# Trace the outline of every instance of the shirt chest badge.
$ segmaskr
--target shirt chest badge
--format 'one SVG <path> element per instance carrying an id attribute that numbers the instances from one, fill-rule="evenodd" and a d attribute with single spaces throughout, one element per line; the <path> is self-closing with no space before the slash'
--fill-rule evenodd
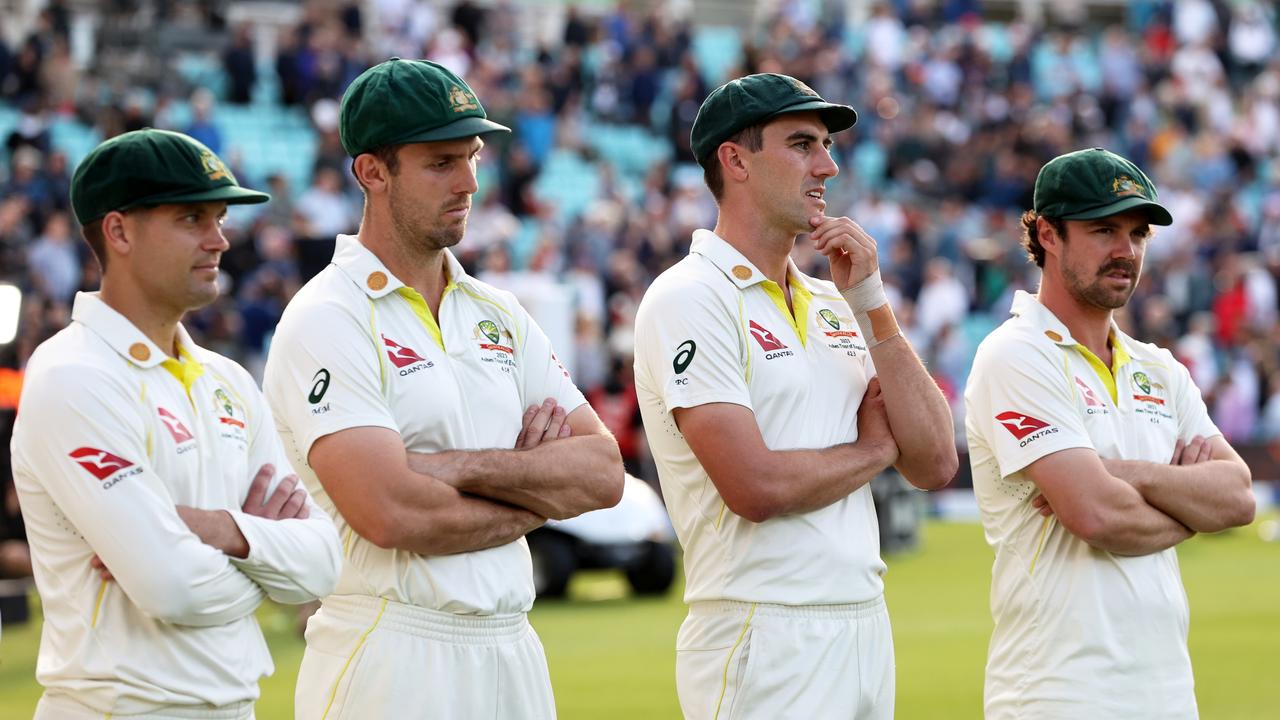
<path id="1" fill-rule="evenodd" d="M 751 319 L 749 323 L 749 330 L 752 336 L 765 352 L 765 359 L 770 360 L 795 355 L 787 346 L 770 331 Z"/>
<path id="2" fill-rule="evenodd" d="M 507 368 L 514 367 L 515 363 L 514 359 L 513 336 L 506 328 L 489 319 L 485 319 L 478 322 L 473 330 L 473 339 L 477 342 L 481 361 L 486 363 L 499 365 Z"/>
<path id="3" fill-rule="evenodd" d="M 242 405 L 237 401 L 222 387 L 218 387 L 213 394 L 213 409 L 218 422 L 219 435 L 224 438 L 237 440 L 242 442 L 247 440 L 246 425 L 246 414 Z"/>
<path id="4" fill-rule="evenodd" d="M 183 454 L 195 448 L 196 444 L 194 436 L 180 418 L 165 407 L 157 407 L 157 413 L 162 423 L 168 431 L 174 442 L 178 454 Z"/>
<path id="5" fill-rule="evenodd" d="M 1085 407 L 1084 410 L 1086 415 L 1106 415 L 1110 414 L 1110 410 L 1107 405 L 1088 383 L 1083 380 L 1080 376 L 1075 376 L 1075 380 L 1077 391 L 1084 402 Z"/>
<path id="6" fill-rule="evenodd" d="M 1131 376 L 1132 396 L 1135 403 L 1134 412 L 1149 416 L 1152 422 L 1157 422 L 1161 419 L 1169 419 L 1173 417 L 1167 404 L 1165 386 L 1153 380 L 1143 371 L 1135 371 Z"/>
<path id="7" fill-rule="evenodd" d="M 866 352 L 866 347 L 859 339 L 858 333 L 854 328 L 854 323 L 852 317 L 840 317 L 832 309 L 822 308 L 817 311 L 818 326 L 822 331 L 829 349 L 846 352 L 851 357 L 856 357 L 856 350 Z"/>
<path id="8" fill-rule="evenodd" d="M 403 377 L 425 369 L 434 367 L 434 363 L 422 357 L 417 351 L 390 338 L 383 333 L 382 337 L 388 358 L 393 365 L 398 369 L 398 374 Z"/>

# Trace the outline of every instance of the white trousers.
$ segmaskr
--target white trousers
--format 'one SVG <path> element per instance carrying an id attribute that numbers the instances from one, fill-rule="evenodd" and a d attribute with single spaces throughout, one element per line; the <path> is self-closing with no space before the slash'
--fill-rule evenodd
<path id="1" fill-rule="evenodd" d="M 254 720 L 254 706 L 252 702 L 245 702 L 226 707 L 214 708 L 210 707 L 170 706 L 161 707 L 149 712 L 136 714 L 105 713 L 94 709 L 62 693 L 46 691 L 37 704 L 33 720 L 101 720 L 105 717 L 120 720 Z"/>
<path id="2" fill-rule="evenodd" d="M 548 720 L 555 718 L 555 706 L 543 647 L 524 613 L 492 616 L 467 616 L 441 612 L 367 596 L 332 596 L 325 598 L 319 611 L 307 622 L 306 645 L 295 694 L 295 713 L 298 720 Z"/>
<path id="3" fill-rule="evenodd" d="M 790 606 L 726 601 L 694 603 L 679 632 L 677 642 L 676 681 L 681 708 L 687 720 L 779 720 L 792 717 L 801 720 L 891 720 L 894 714 L 895 674 L 891 628 L 883 597 L 866 603 L 818 606 Z"/>

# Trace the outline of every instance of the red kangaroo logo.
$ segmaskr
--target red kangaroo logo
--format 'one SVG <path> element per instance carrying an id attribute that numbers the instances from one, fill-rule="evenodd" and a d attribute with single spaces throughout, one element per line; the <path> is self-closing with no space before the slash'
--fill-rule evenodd
<path id="1" fill-rule="evenodd" d="M 178 417 L 164 407 L 158 408 L 158 413 L 162 421 L 172 436 L 176 444 L 180 444 L 193 439 L 193 435 L 185 426 Z"/>
<path id="2" fill-rule="evenodd" d="M 383 335 L 384 344 L 388 349 L 388 356 L 393 364 L 398 368 L 403 368 L 418 362 L 426 362 L 414 349 L 399 344 Z"/>
<path id="3" fill-rule="evenodd" d="M 775 335 L 752 320 L 749 323 L 749 329 L 752 335 L 761 347 L 766 351 L 771 351 L 785 349 L 786 347 Z"/>
<path id="4" fill-rule="evenodd" d="M 81 447 L 69 453 L 70 457 L 99 480 L 104 481 L 119 471 L 132 466 L 133 463 L 109 452 L 90 447 Z"/>
<path id="5" fill-rule="evenodd" d="M 1025 414 L 1011 411 L 1006 411 L 994 417 L 1011 433 L 1020 440 L 1030 434 L 1049 426 L 1045 422 Z"/>
<path id="6" fill-rule="evenodd" d="M 1085 399 L 1086 406 L 1101 406 L 1103 403 L 1094 392 L 1078 375 L 1075 380 Z"/>

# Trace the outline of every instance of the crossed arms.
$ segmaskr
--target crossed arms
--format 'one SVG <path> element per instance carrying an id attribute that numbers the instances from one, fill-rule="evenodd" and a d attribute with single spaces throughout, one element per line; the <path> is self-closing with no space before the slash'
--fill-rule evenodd
<path id="1" fill-rule="evenodd" d="M 1206 440 L 1197 436 L 1188 443 L 1178 442 L 1169 464 L 1138 461 L 1101 459 L 1093 449 L 1075 448 L 1053 453 L 1033 462 L 1024 471 L 1042 492 L 1032 503 L 1045 515 L 1055 514 L 1066 529 L 1095 548 L 1123 555 L 1141 555 L 1160 551 L 1179 543 L 1198 532 L 1215 532 L 1252 522 L 1255 510 L 1249 467 L 1220 435 Z"/>
<path id="2" fill-rule="evenodd" d="M 155 619 L 177 625 L 216 627 L 251 614 L 266 596 L 282 602 L 299 603 L 332 592 L 340 567 L 340 548 L 332 522 L 295 486 L 296 478 L 285 477 L 268 493 L 276 469 L 265 459 L 275 457 L 280 468 L 288 467 L 272 424 L 256 423 L 248 460 L 259 468 L 243 508 L 201 509 L 175 503 L 168 487 L 151 465 L 145 442 L 145 410 L 112 375 L 74 365 L 41 372 L 24 395 L 21 439 L 15 436 L 15 459 L 29 493 L 43 560 L 74 592 L 93 570 L 116 582 L 138 609 Z M 106 448 L 125 462 L 111 484 L 97 481 L 65 454 L 68 447 L 82 446 L 100 451 Z M 64 515 L 84 541 L 68 539 L 57 515 Z M 259 396 L 256 416 L 269 418 Z"/>
<path id="3" fill-rule="evenodd" d="M 312 444 L 308 461 L 331 499 L 353 530 L 379 547 L 402 549 L 425 555 L 444 555 L 484 549 L 512 542 L 552 518 L 565 518 L 617 503 L 621 496 L 623 472 L 618 446 L 589 405 L 584 404 L 568 413 L 549 399 L 541 405 L 528 408 L 522 419 L 522 430 L 513 449 L 408 453 L 398 432 L 382 427 L 355 427 L 321 437 Z"/>

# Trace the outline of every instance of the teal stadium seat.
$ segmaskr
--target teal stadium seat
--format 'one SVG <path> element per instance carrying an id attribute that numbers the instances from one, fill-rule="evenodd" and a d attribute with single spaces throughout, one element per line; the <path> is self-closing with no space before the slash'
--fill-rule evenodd
<path id="1" fill-rule="evenodd" d="M 742 58 L 742 48 L 741 33 L 736 27 L 726 26 L 707 26 L 696 29 L 692 39 L 692 49 L 696 63 L 701 71 L 704 82 L 711 88 L 723 83 L 729 70 L 739 64 Z"/>

